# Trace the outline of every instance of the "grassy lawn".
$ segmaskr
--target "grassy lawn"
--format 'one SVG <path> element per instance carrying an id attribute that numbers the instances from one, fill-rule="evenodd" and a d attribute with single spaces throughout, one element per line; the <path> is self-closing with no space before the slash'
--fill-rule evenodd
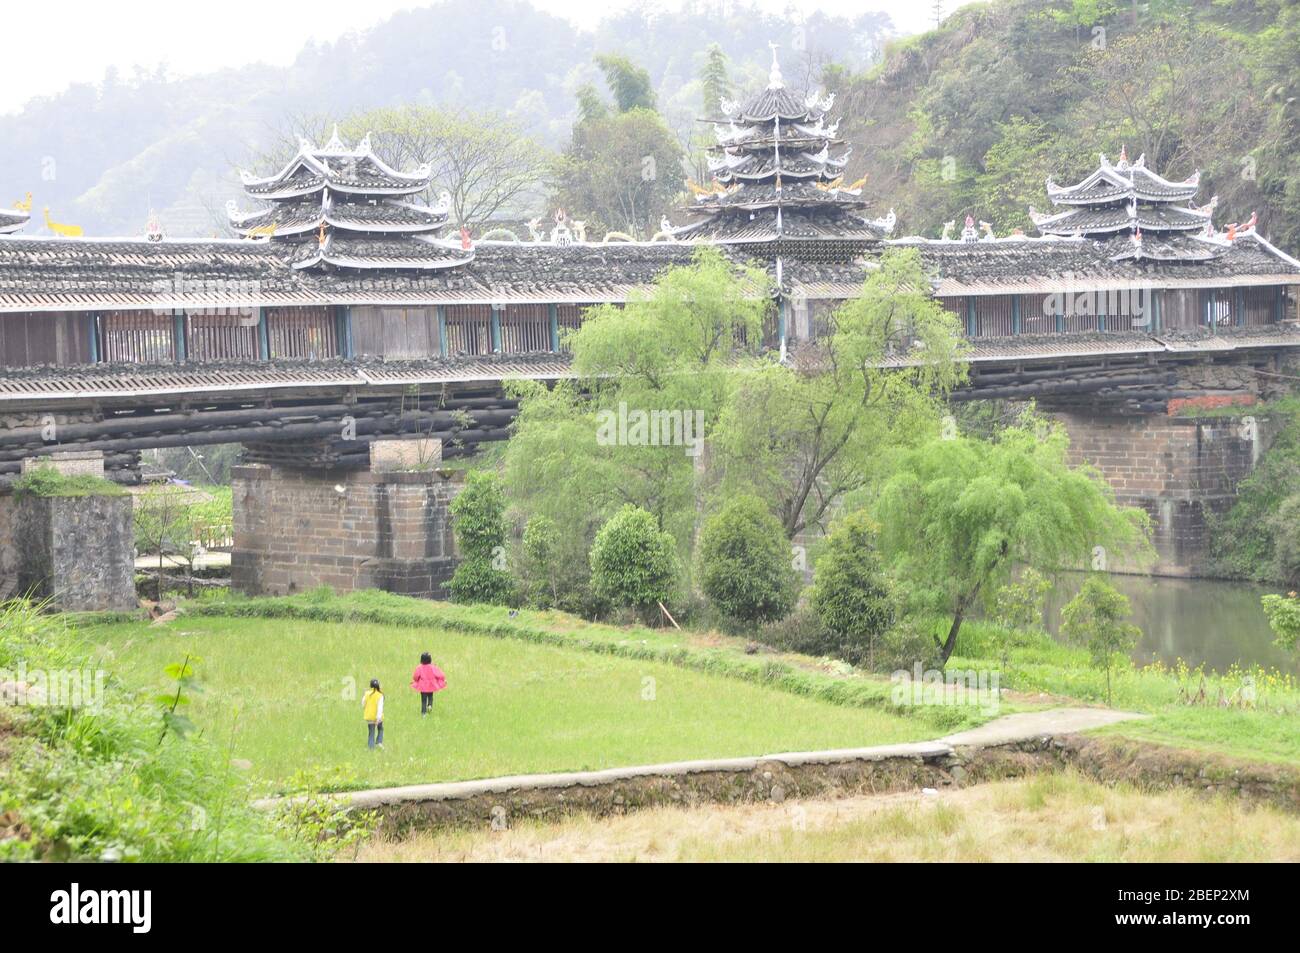
<path id="1" fill-rule="evenodd" d="M 217 616 L 187 616 L 160 627 L 137 622 L 89 626 L 84 631 L 111 673 L 150 696 L 168 689 L 163 667 L 192 653 L 203 660 L 196 666 L 203 688 L 186 713 L 208 736 L 225 744 L 234 728 L 233 757 L 251 762 L 253 775 L 280 791 L 302 770 L 338 787 L 370 787 L 543 771 L 580 770 L 678 759 L 748 755 L 784 750 L 871 745 L 934 737 L 934 725 L 874 708 L 837 704 L 668 662 L 423 626 Z M 434 715 L 421 720 L 418 696 L 408 688 L 411 671 L 425 649 L 448 674 L 449 688 L 437 696 Z M 367 751 L 359 697 L 372 676 L 380 679 L 386 690 L 386 749 L 375 753 Z"/>
<path id="2" fill-rule="evenodd" d="M 362 861 L 966 861 L 1222 862 L 1221 861 L 1300 861 L 1300 819 L 1268 808 L 1247 809 L 1232 800 L 1198 798 L 1184 792 L 1148 794 L 1124 785 L 1106 787 L 1067 773 L 941 791 L 936 797 L 913 792 L 779 805 L 710 806 L 656 809 L 614 818 L 576 817 L 552 824 L 526 822 L 504 832 L 456 831 L 370 844 L 360 852 Z"/>

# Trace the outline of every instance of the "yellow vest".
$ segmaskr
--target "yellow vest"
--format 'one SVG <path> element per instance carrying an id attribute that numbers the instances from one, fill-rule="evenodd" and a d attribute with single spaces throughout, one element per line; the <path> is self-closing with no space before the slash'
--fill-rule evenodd
<path id="1" fill-rule="evenodd" d="M 382 693 L 372 688 L 367 691 L 363 699 L 363 716 L 365 721 L 374 721 L 378 719 L 379 703 Z"/>

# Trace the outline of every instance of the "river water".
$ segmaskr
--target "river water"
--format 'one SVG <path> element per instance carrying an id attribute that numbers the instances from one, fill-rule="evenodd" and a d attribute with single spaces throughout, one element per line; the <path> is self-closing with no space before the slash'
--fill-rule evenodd
<path id="1" fill-rule="evenodd" d="M 1273 644 L 1274 636 L 1260 605 L 1260 595 L 1282 590 L 1233 581 L 1155 577 L 1112 574 L 1109 581 L 1129 598 L 1133 612 L 1132 620 L 1144 633 L 1133 655 L 1134 661 L 1147 662 L 1158 659 L 1172 665 L 1180 658 L 1193 668 L 1202 663 L 1210 670 L 1223 671 L 1236 661 L 1243 666 L 1258 665 L 1300 675 L 1300 661 Z M 1047 599 L 1046 613 L 1049 631 L 1059 638 L 1060 610 L 1082 585 L 1085 573 L 1063 573 Z"/>

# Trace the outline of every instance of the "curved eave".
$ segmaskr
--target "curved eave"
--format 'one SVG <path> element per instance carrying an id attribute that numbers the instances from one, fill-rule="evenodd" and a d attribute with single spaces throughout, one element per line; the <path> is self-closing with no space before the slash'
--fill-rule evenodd
<path id="1" fill-rule="evenodd" d="M 424 259 L 374 259 L 353 257 L 322 252 L 318 253 L 308 258 L 294 263 L 292 267 L 298 271 L 322 264 L 343 268 L 369 270 L 418 270 L 422 271 L 441 270 L 469 264 L 473 259 L 472 253 L 463 258 L 434 260 Z"/>
<path id="2" fill-rule="evenodd" d="M 1153 235 L 1167 232 L 1186 233 L 1196 233 L 1205 230 L 1205 222 L 1174 224 L 1155 221 L 1145 221 L 1139 220 L 1126 220 L 1120 223 L 1100 225 L 1095 224 L 1082 227 L 1073 227 L 1042 224 L 1036 226 L 1040 234 L 1064 237 L 1076 235 L 1109 234 L 1118 233 L 1135 229 L 1141 229 Z"/>
<path id="3" fill-rule="evenodd" d="M 385 175 L 418 186 L 417 191 L 427 186 L 430 176 L 428 165 L 413 173 L 404 173 L 394 169 L 370 150 L 301 150 L 278 172 L 268 177 L 257 177 L 241 172 L 242 184 L 247 188 L 268 187 L 284 181 L 301 167 L 308 167 L 318 174 L 328 178 L 330 174 L 328 159 L 347 159 L 372 162 L 377 169 Z"/>
<path id="4" fill-rule="evenodd" d="M 350 232 L 377 234 L 416 235 L 436 232 L 444 226 L 445 222 L 431 223 L 367 223 L 341 219 L 325 214 L 313 220 L 294 223 L 278 224 L 273 235 L 278 237 L 300 235 L 318 231 L 322 224 Z M 273 220 L 260 225 L 231 225 L 246 235 L 257 228 L 264 228 L 272 224 Z"/>
<path id="5" fill-rule="evenodd" d="M 352 195 L 407 196 L 417 194 L 427 187 L 427 183 L 393 187 L 380 186 L 361 183 L 340 182 L 330 177 L 320 182 L 307 185 L 263 192 L 252 188 L 245 189 L 249 195 L 264 201 L 274 201 L 305 197 L 328 189 L 339 193 Z"/>

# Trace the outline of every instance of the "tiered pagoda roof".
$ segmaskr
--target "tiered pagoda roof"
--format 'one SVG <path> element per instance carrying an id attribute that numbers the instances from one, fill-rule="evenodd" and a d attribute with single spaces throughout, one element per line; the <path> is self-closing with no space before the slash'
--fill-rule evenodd
<path id="1" fill-rule="evenodd" d="M 1214 240 L 1212 221 L 1215 199 L 1202 209 L 1191 202 L 1198 189 L 1199 172 L 1181 182 L 1172 182 L 1146 168 L 1144 156 L 1130 163 L 1124 150 L 1113 165 L 1101 154 L 1099 168 L 1074 186 L 1062 187 L 1049 180 L 1047 186 L 1048 197 L 1062 211 L 1044 215 L 1031 208 L 1029 214 L 1042 235 L 1088 238 L 1104 244 L 1106 256 L 1114 260 L 1208 261 L 1225 253 L 1224 243 Z"/>
<path id="2" fill-rule="evenodd" d="M 823 257 L 807 242 L 848 244 L 859 249 L 882 241 L 893 227 L 894 215 L 870 222 L 861 214 L 868 206 L 858 182 L 848 188 L 841 185 L 850 150 L 836 137 L 837 123 L 825 123 L 834 97 L 815 94 L 803 100 L 785 87 L 774 48 L 768 87 L 742 102 L 721 100 L 724 118 L 704 120 L 714 124 L 718 144 L 710 148 L 709 167 L 713 177 L 711 189 L 697 189 L 696 202 L 687 210 L 699 220 L 672 231 L 675 239 L 742 245 L 779 245 L 785 250 L 802 250 L 816 257 Z"/>
<path id="3" fill-rule="evenodd" d="M 440 269 L 464 264 L 473 257 L 472 250 L 437 238 L 447 219 L 451 198 L 444 192 L 439 205 L 431 207 L 414 199 L 430 185 L 431 173 L 427 165 L 413 172 L 398 172 L 373 153 L 368 135 L 351 148 L 341 141 L 336 127 L 332 138 L 322 148 L 302 139 L 298 153 L 276 174 L 260 178 L 241 172 L 246 193 L 267 205 L 259 210 L 241 214 L 232 201 L 227 207 L 231 225 L 246 238 L 264 238 L 290 249 L 291 266 L 298 269 L 320 267 L 410 270 Z"/>

